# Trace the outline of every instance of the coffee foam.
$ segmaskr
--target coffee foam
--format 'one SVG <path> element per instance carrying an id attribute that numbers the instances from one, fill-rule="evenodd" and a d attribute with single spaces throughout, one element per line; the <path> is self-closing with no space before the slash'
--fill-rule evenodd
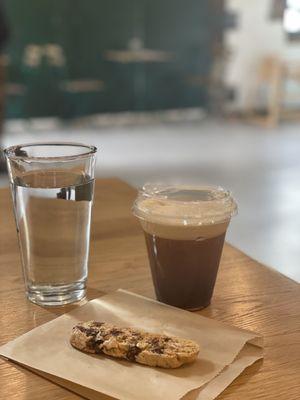
<path id="1" fill-rule="evenodd" d="M 177 240 L 202 240 L 218 236 L 224 233 L 228 227 L 229 221 L 225 223 L 212 225 L 192 226 L 168 225 L 164 225 L 144 220 L 140 220 L 141 224 L 144 231 L 149 234 L 157 236 L 161 238 Z"/>
<path id="2" fill-rule="evenodd" d="M 168 201 L 156 199 L 144 199 L 139 204 L 139 210 L 146 210 L 140 218 L 141 225 L 145 232 L 162 238 L 178 240 L 199 240 L 219 236 L 225 232 L 230 221 L 230 217 L 224 218 L 220 218 L 220 208 L 211 204 L 207 205 L 206 214 L 206 218 L 201 219 L 199 215 L 199 205 L 196 203 L 177 203 L 173 201 Z M 214 214 L 219 217 L 214 220 L 212 219 Z M 207 215 L 211 216 L 207 219 Z M 202 210 L 203 212 L 203 203 Z"/>

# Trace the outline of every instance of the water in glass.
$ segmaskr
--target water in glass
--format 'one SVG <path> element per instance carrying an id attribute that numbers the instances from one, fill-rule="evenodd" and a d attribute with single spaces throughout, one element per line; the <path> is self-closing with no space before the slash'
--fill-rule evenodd
<path id="1" fill-rule="evenodd" d="M 33 302 L 52 305 L 68 303 L 81 298 L 86 284 L 89 247 L 91 214 L 94 180 L 80 172 L 63 170 L 40 170 L 24 173 L 19 177 L 15 177 L 12 183 L 12 189 L 16 222 L 27 294 L 28 298 Z"/>

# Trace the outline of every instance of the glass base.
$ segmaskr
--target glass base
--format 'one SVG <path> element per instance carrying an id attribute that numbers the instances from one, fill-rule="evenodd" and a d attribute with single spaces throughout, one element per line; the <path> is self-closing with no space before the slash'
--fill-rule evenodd
<path id="1" fill-rule="evenodd" d="M 211 302 L 211 299 L 203 304 L 195 306 L 191 306 L 191 307 L 183 305 L 177 304 L 172 303 L 165 300 L 156 296 L 156 298 L 158 301 L 174 307 L 183 309 L 184 310 L 193 312 L 194 311 L 198 311 L 203 309 L 209 306 Z"/>
<path id="2" fill-rule="evenodd" d="M 26 294 L 28 299 L 32 302 L 39 305 L 44 306 L 60 306 L 76 302 L 82 300 L 86 295 L 86 287 L 85 282 L 75 283 L 76 284 L 67 285 L 43 286 L 45 285 L 33 286 L 29 287 Z"/>
<path id="3" fill-rule="evenodd" d="M 197 311 L 201 310 L 209 306 L 210 305 L 210 301 L 204 305 L 190 308 L 186 308 L 187 311 L 192 311 L 190 312 Z"/>

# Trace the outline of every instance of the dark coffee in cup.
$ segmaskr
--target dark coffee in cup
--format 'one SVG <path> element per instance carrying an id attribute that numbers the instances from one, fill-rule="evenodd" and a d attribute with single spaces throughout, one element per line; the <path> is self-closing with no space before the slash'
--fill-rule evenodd
<path id="1" fill-rule="evenodd" d="M 208 306 L 212 295 L 216 278 L 223 246 L 226 231 L 213 237 L 197 239 L 186 240 L 162 238 L 154 234 L 145 233 L 146 241 L 153 280 L 157 297 L 157 299 L 171 305 L 193 310 Z"/>
<path id="2" fill-rule="evenodd" d="M 203 187 L 173 187 L 146 185 L 140 193 L 134 205 L 134 212 L 139 218 L 144 230 L 155 292 L 158 300 L 171 305 L 191 310 L 196 310 L 206 307 L 210 303 L 215 283 L 227 228 L 231 217 L 236 210 L 236 205 L 230 194 L 221 188 Z"/>

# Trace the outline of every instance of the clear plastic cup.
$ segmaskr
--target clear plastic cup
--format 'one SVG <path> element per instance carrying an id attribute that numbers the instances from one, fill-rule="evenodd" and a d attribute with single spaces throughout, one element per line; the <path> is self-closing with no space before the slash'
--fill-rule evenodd
<path id="1" fill-rule="evenodd" d="M 213 293 L 226 233 L 231 217 L 237 213 L 237 204 L 229 192 L 220 187 L 206 186 L 188 186 L 180 185 L 174 186 L 146 184 L 139 192 L 138 196 L 133 206 L 133 213 L 139 219 L 144 231 L 155 292 L 158 300 L 171 305 L 190 310 L 199 310 L 209 305 Z"/>

